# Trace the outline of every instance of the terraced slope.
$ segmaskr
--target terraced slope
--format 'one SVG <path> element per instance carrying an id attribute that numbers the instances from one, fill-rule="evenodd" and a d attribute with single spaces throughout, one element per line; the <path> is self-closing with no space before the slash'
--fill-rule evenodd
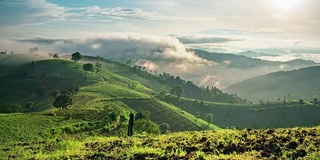
<path id="1" fill-rule="evenodd" d="M 155 123 L 160 124 L 164 122 L 170 124 L 170 129 L 168 130 L 175 131 L 191 131 L 207 129 L 218 129 L 218 127 L 211 124 L 209 126 L 208 123 L 202 120 L 195 117 L 195 116 L 188 113 L 176 107 L 160 101 L 149 99 L 129 99 L 127 100 L 122 100 L 123 102 L 133 109 L 137 111 L 148 111 L 152 114 L 150 114 L 150 119 L 155 122 Z"/>

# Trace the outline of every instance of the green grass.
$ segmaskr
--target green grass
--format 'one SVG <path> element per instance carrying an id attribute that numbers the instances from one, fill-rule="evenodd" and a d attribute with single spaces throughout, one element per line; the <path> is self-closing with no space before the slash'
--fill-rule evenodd
<path id="1" fill-rule="evenodd" d="M 24 142 L 43 141 L 49 138 L 54 138 L 54 136 L 51 132 L 51 130 L 62 126 L 80 122 L 83 120 L 70 119 L 66 119 L 63 117 L 58 117 L 41 115 L 33 114 L 0 114 L 0 133 L 1 137 L 0 139 L 0 143 L 20 143 Z M 59 136 L 61 135 L 56 135 Z"/>
<path id="2" fill-rule="evenodd" d="M 170 159 L 307 159 L 316 160 L 320 158 L 320 149 L 319 147 L 320 127 L 315 127 L 311 128 L 293 128 L 270 130 L 251 130 L 247 129 L 241 130 L 227 130 L 205 131 L 179 132 L 155 136 L 133 137 L 89 137 L 82 139 L 68 139 L 60 141 L 48 141 L 40 143 L 32 143 L 8 145 L 6 146 L 0 145 L 0 157 L 5 159 L 14 157 L 20 159 L 29 159 L 33 158 L 40 159 L 130 159 L 159 159 L 163 158 Z"/>

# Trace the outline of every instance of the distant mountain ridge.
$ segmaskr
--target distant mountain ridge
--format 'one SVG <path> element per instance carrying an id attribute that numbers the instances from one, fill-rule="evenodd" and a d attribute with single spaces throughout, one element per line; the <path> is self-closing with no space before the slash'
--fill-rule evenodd
<path id="1" fill-rule="evenodd" d="M 246 98 L 250 100 L 260 100 L 282 98 L 289 95 L 295 99 L 300 99 L 311 100 L 315 97 L 320 96 L 320 87 L 319 83 L 320 75 L 320 66 L 314 66 L 312 67 L 308 67 L 290 71 L 282 71 L 256 77 L 248 79 L 238 83 L 232 85 L 226 88 L 226 91 L 230 93 L 236 93 L 240 96 Z"/>
<path id="2" fill-rule="evenodd" d="M 274 55 L 268 54 L 260 52 L 257 52 L 251 51 L 250 50 L 248 51 L 237 53 L 237 55 L 243 55 L 249 57 L 254 57 L 269 56 L 276 56 Z"/>
<path id="3" fill-rule="evenodd" d="M 197 56 L 206 60 L 218 63 L 218 65 L 212 67 L 209 74 L 214 75 L 215 79 L 220 85 L 219 87 L 222 89 L 235 83 L 242 81 L 246 79 L 255 77 L 261 75 L 279 71 L 287 71 L 317 65 L 317 63 L 313 61 L 304 60 L 298 59 L 300 60 L 295 60 L 284 62 L 270 61 L 253 58 L 242 55 L 231 54 L 223 53 L 209 52 L 201 50 L 192 50 Z"/>

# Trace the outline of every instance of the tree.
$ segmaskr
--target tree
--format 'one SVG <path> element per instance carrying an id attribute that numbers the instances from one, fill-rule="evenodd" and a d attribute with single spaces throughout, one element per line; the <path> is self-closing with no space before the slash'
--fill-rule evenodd
<path id="1" fill-rule="evenodd" d="M 68 105 L 72 105 L 73 103 L 72 104 L 72 100 L 71 96 L 65 94 L 58 96 L 55 100 L 53 106 L 57 107 L 58 108 L 63 108 L 61 109 L 67 108 Z"/>
<path id="2" fill-rule="evenodd" d="M 72 60 L 76 62 L 80 60 L 81 60 L 82 56 L 79 52 L 76 52 L 72 54 L 71 60 Z"/>
<path id="3" fill-rule="evenodd" d="M 136 114 L 135 118 L 136 120 L 143 119 L 149 119 L 150 112 L 148 111 L 140 111 Z"/>
<path id="4" fill-rule="evenodd" d="M 60 94 L 60 91 L 58 90 L 54 90 L 51 95 L 52 95 L 53 98 L 57 98 Z"/>
<path id="5" fill-rule="evenodd" d="M 299 99 L 299 104 L 302 105 L 304 104 L 304 100 L 303 99 Z"/>
<path id="6" fill-rule="evenodd" d="M 180 98 L 184 91 L 182 87 L 180 86 L 176 86 L 175 89 L 177 96 L 178 100 Z"/>
<path id="7" fill-rule="evenodd" d="M 196 112 L 196 117 L 199 118 L 200 118 L 200 112 Z"/>
<path id="8" fill-rule="evenodd" d="M 163 92 L 160 92 L 158 96 L 160 100 L 164 100 L 166 95 L 165 92 L 161 91 Z"/>
<path id="9" fill-rule="evenodd" d="M 316 98 L 314 98 L 313 103 L 314 105 L 318 105 L 319 103 L 318 99 Z"/>
<path id="10" fill-rule="evenodd" d="M 205 118 L 208 123 L 209 125 L 209 123 L 213 123 L 213 114 L 209 113 L 208 113 Z"/>
<path id="11" fill-rule="evenodd" d="M 180 99 L 180 98 L 184 91 L 182 87 L 180 85 L 178 86 L 172 87 L 170 91 L 171 94 L 176 94 L 178 99 Z"/>
<path id="12" fill-rule="evenodd" d="M 102 64 L 98 61 L 95 65 L 96 74 L 97 73 L 101 71 L 101 68 Z"/>
<path id="13" fill-rule="evenodd" d="M 167 132 L 169 128 L 170 127 L 168 123 L 162 122 L 159 126 L 159 128 L 162 134 Z"/>
<path id="14" fill-rule="evenodd" d="M 34 103 L 35 102 L 29 102 L 25 104 L 25 108 L 28 108 L 26 109 L 33 107 Z"/>
<path id="15" fill-rule="evenodd" d="M 87 71 L 94 72 L 94 67 L 91 63 L 87 63 L 83 65 L 83 69 L 86 71 L 87 74 Z"/>
<path id="16" fill-rule="evenodd" d="M 55 58 L 59 58 L 59 54 L 58 53 L 54 53 L 52 57 Z"/>

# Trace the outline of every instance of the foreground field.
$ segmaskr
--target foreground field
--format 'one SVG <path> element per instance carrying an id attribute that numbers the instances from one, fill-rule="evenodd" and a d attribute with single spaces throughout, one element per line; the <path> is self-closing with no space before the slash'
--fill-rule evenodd
<path id="1" fill-rule="evenodd" d="M 320 127 L 304 128 L 256 130 L 247 129 L 239 130 L 196 131 L 190 132 L 183 132 L 160 135 L 161 136 L 123 137 L 93 137 L 70 139 L 63 140 L 59 139 L 53 141 L 47 142 L 22 143 L 7 145 L 1 145 L 0 150 L 0 156 L 5 159 L 11 158 L 26 159 L 230 159 L 296 159 L 313 159 L 315 160 L 320 158 Z"/>

